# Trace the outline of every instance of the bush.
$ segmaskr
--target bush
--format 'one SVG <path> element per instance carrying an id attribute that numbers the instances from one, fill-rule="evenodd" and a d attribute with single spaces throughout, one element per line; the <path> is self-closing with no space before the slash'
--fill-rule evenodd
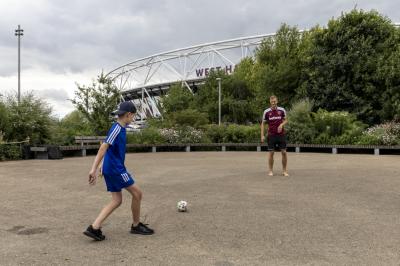
<path id="1" fill-rule="evenodd" d="M 139 132 L 136 132 L 132 134 L 128 134 L 127 137 L 127 143 L 132 144 L 162 144 L 167 142 L 165 138 L 157 128 L 149 127 L 144 129 Z"/>
<path id="2" fill-rule="evenodd" d="M 224 141 L 225 132 L 226 130 L 224 126 L 212 125 L 208 125 L 205 130 L 206 130 L 205 133 L 212 143 L 223 143 Z"/>
<path id="3" fill-rule="evenodd" d="M 201 130 L 193 128 L 194 127 L 179 127 L 181 128 L 161 129 L 161 135 L 166 139 L 168 143 L 206 143 L 210 142 L 210 141 L 205 134 Z"/>
<path id="4" fill-rule="evenodd" d="M 22 157 L 21 149 L 19 145 L 1 144 L 0 145 L 0 161 L 9 160 L 14 160 L 21 159 Z"/>
<path id="5" fill-rule="evenodd" d="M 358 142 L 358 144 L 373 145 L 400 145 L 400 123 L 392 122 L 388 122 L 383 124 L 382 124 L 371 127 L 364 131 L 361 137 Z"/>
<path id="6" fill-rule="evenodd" d="M 194 98 L 193 94 L 189 91 L 187 87 L 185 87 L 180 84 L 175 84 L 169 89 L 168 94 L 162 97 L 161 100 L 162 109 L 165 114 L 167 114 L 184 110 L 188 109 L 191 105 L 194 99 Z"/>
<path id="7" fill-rule="evenodd" d="M 196 110 L 192 109 L 187 109 L 185 110 L 179 111 L 171 113 L 166 116 L 167 121 L 165 123 L 169 124 L 173 127 L 180 126 L 186 126 L 198 128 L 199 127 L 208 124 L 208 120 L 207 115 Z"/>
<path id="8" fill-rule="evenodd" d="M 362 136 L 361 136 L 357 142 L 357 144 L 362 145 L 380 145 L 382 144 L 378 136 L 374 135 L 365 134 L 365 131 Z"/>
<path id="9" fill-rule="evenodd" d="M 5 128 L 0 130 L 4 131 L 6 141 L 22 141 L 28 138 L 29 136 L 31 143 L 40 144 L 46 143 L 51 137 L 50 126 L 53 122 L 51 115 L 52 110 L 46 102 L 30 93 L 23 96 L 19 104 L 16 97 L 9 97 L 7 100 L 6 105 L 8 116 L 7 118 L 8 124 Z"/>
<path id="10" fill-rule="evenodd" d="M 0 102 L 0 135 L 3 136 L 5 131 L 8 126 L 9 122 L 8 121 L 8 109 L 6 105 L 1 100 Z"/>
<path id="11" fill-rule="evenodd" d="M 161 144 L 168 143 L 172 144 L 179 143 L 206 143 L 210 142 L 210 141 L 206 134 L 202 130 L 191 127 L 165 128 L 161 129 L 149 127 L 137 133 L 129 134 L 127 138 L 127 143 L 146 144 Z"/>
<path id="12" fill-rule="evenodd" d="M 315 130 L 319 133 L 313 142 L 317 144 L 353 144 L 357 143 L 358 139 L 362 134 L 363 129 L 366 128 L 364 124 L 356 120 L 356 116 L 347 112 L 330 112 L 321 109 L 317 111 L 319 112 L 313 114 L 313 118 Z"/>
<path id="13" fill-rule="evenodd" d="M 81 112 L 76 110 L 66 115 L 61 121 L 54 121 L 53 125 L 51 129 L 52 132 L 51 139 L 48 144 L 66 145 L 75 144 L 75 136 L 89 136 L 96 135 L 94 131 L 87 120 Z"/>
<path id="14" fill-rule="evenodd" d="M 260 126 L 257 124 L 252 126 L 248 126 L 231 124 L 232 125 L 217 126 L 219 125 L 209 125 L 206 130 L 206 134 L 212 143 L 252 143 L 259 142 L 260 138 Z"/>
<path id="15" fill-rule="evenodd" d="M 292 143 L 296 143 L 307 144 L 312 142 L 316 134 L 316 130 L 313 123 L 312 117 L 312 113 L 311 111 L 313 107 L 313 103 L 307 99 L 299 101 L 292 106 L 288 113 L 288 123 L 286 127 L 286 131 L 288 142 Z"/>

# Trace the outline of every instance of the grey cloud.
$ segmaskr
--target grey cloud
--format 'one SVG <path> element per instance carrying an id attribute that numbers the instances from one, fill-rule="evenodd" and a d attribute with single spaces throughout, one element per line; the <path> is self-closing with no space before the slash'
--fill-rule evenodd
<path id="1" fill-rule="evenodd" d="M 64 104 L 69 98 L 67 91 L 63 89 L 44 89 L 42 90 L 34 91 L 35 95 L 37 95 L 42 98 L 46 100 L 49 100 L 53 102 L 59 102 Z"/>
<path id="2" fill-rule="evenodd" d="M 0 75 L 4 76 L 16 72 L 16 39 L 13 32 L 19 22 L 26 32 L 23 38 L 23 67 L 28 68 L 40 66 L 49 69 L 55 73 L 72 72 L 78 73 L 88 69 L 105 69 L 106 71 L 135 59 L 160 52 L 202 43 L 249 35 L 274 32 L 282 22 L 302 28 L 309 28 L 317 24 L 326 24 L 331 17 L 340 15 L 341 11 L 349 11 L 355 6 L 356 2 L 340 0 L 324 1 L 311 0 L 293 1 L 286 0 L 280 1 L 213 1 L 209 0 L 199 1 L 166 0 L 158 1 L 96 1 L 92 0 L 80 1 L 26 1 L 25 5 L 11 5 L 15 1 L 3 1 L 0 5 L 0 54 L 1 58 Z M 393 21 L 400 21 L 400 11 L 395 0 L 379 1 L 364 1 L 358 1 L 357 7 L 367 10 L 374 9 L 389 16 Z"/>

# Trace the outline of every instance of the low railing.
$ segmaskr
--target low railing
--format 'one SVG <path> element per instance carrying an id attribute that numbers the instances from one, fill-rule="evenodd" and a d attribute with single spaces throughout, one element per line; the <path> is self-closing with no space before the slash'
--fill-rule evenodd
<path id="1" fill-rule="evenodd" d="M 138 148 L 144 150 L 148 149 L 148 151 L 155 152 L 162 150 L 168 150 L 169 147 L 172 150 L 180 149 L 189 152 L 194 149 L 210 147 L 218 148 L 222 151 L 227 151 L 232 148 L 254 148 L 254 151 L 260 152 L 267 149 L 267 144 L 255 143 L 186 143 L 188 144 L 181 143 L 176 144 L 128 144 L 125 146 L 129 149 Z M 287 144 L 288 151 L 293 151 L 299 153 L 303 151 L 312 151 L 317 152 L 319 151 L 330 152 L 334 154 L 340 153 L 340 151 L 355 151 L 352 153 L 360 153 L 356 151 L 371 151 L 374 155 L 379 155 L 381 150 L 387 150 L 398 151 L 400 154 L 400 145 L 393 146 L 371 145 L 335 145 L 313 144 Z M 60 146 L 60 151 L 79 151 L 82 156 L 86 156 L 86 150 L 94 150 L 99 148 L 101 144 L 91 145 L 87 145 L 79 144 L 81 145 L 64 146 Z"/>

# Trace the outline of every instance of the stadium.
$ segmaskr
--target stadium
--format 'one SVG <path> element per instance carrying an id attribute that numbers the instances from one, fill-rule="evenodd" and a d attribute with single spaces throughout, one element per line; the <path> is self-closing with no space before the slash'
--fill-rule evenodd
<path id="1" fill-rule="evenodd" d="M 243 58 L 250 57 L 254 57 L 257 48 L 265 38 L 272 38 L 275 33 L 244 37 L 202 44 L 160 53 L 135 60 L 116 68 L 105 75 L 110 78 L 122 93 L 123 100 L 133 100 L 138 108 L 138 114 L 143 120 L 147 117 L 160 117 L 161 115 L 158 105 L 159 96 L 165 95 L 172 84 L 180 83 L 192 92 L 196 91 L 198 85 L 202 84 L 207 77 L 212 71 L 221 70 L 229 74 L 233 72 L 236 66 Z"/>
<path id="2" fill-rule="evenodd" d="M 215 70 L 222 70 L 229 74 L 233 72 L 236 65 L 243 59 L 247 57 L 254 57 L 257 47 L 261 44 L 264 39 L 274 37 L 277 33 L 271 33 L 225 40 L 201 44 L 159 53 L 135 60 L 118 67 L 106 74 L 113 82 L 122 93 L 122 100 L 132 100 L 138 108 L 138 117 L 145 119 L 148 117 L 160 117 L 161 113 L 158 107 L 158 101 L 160 96 L 165 95 L 172 84 L 180 83 L 192 92 L 196 92 L 198 85 L 202 84 L 209 74 Z M 394 23 L 394 27 L 400 27 L 400 23 Z"/>

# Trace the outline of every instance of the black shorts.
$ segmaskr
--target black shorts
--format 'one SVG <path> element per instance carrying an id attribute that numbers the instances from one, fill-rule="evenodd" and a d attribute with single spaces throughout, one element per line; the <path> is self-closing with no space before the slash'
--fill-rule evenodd
<path id="1" fill-rule="evenodd" d="M 273 136 L 268 136 L 268 151 L 276 151 L 285 150 L 286 148 L 286 136 L 284 135 L 277 135 Z"/>

